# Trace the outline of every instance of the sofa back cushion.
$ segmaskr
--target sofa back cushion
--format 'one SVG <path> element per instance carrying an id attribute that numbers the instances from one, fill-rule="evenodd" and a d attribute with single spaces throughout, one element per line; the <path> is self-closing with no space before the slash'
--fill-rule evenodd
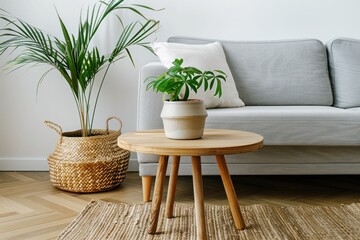
<path id="1" fill-rule="evenodd" d="M 328 50 L 330 71 L 332 84 L 334 89 L 334 104 L 336 107 L 345 108 L 360 107 L 360 96 L 359 92 L 360 88 L 360 40 L 359 40 L 341 38 L 330 41 L 326 44 Z"/>
<path id="2" fill-rule="evenodd" d="M 326 51 L 325 47 L 320 41 L 311 39 L 303 40 L 261 41 L 221 41 L 226 55 L 227 60 L 236 84 L 241 99 L 248 105 L 320 105 L 327 106 L 332 105 L 333 100 L 330 80 L 328 72 Z M 185 37 L 172 37 L 167 41 L 172 42 L 192 44 L 203 44 L 219 40 L 193 38 Z"/>

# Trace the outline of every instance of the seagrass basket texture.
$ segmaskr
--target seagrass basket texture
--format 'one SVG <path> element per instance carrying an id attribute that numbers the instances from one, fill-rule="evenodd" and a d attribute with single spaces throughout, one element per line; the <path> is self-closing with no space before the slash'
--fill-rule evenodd
<path id="1" fill-rule="evenodd" d="M 96 129 L 92 130 L 90 137 L 81 137 L 81 130 L 70 132 L 62 132 L 61 127 L 56 124 L 49 121 L 44 121 L 48 126 L 58 132 L 60 138 L 53 153 L 48 158 L 50 178 L 54 186 L 60 189 L 72 192 L 80 192 L 85 193 L 105 191 L 115 188 L 123 181 L 126 176 L 130 154 L 130 152 L 117 146 L 117 139 L 121 132 L 121 120 L 115 117 L 112 117 L 106 120 L 106 129 L 102 130 Z M 110 119 L 117 119 L 120 123 L 120 129 L 116 131 L 114 130 L 109 130 L 108 124 Z"/>

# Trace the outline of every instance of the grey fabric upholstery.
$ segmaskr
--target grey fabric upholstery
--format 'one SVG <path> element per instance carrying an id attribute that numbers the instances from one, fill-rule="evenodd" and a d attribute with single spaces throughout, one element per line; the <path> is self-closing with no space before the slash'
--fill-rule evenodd
<path id="1" fill-rule="evenodd" d="M 241 108 L 208 109 L 207 128 L 226 128 L 257 132 L 264 136 L 264 148 L 253 153 L 226 156 L 227 163 L 231 174 L 360 174 L 360 106 L 344 109 L 332 106 L 332 95 L 326 66 L 324 70 L 324 47 L 318 40 L 297 40 L 289 41 L 260 42 L 258 47 L 256 42 L 222 42 L 240 95 L 247 105 Z M 159 63 L 152 63 L 141 68 L 139 80 L 138 130 L 162 128 L 162 123 L 159 116 L 162 108 L 161 95 L 145 91 L 144 79 L 163 73 L 167 69 Z M 140 176 L 156 175 L 156 171 L 158 156 L 142 154 L 138 154 Z M 204 157 L 202 167 L 204 176 L 218 174 L 218 169 L 213 157 Z M 179 175 L 191 175 L 191 163 L 189 157 L 184 157 L 181 161 Z M 246 58 L 237 51 L 241 51 L 244 55 L 248 54 L 249 60 L 258 58 L 253 54 L 259 54 L 262 66 L 250 71 L 251 67 Z M 184 38 L 173 38 L 169 40 L 186 43 L 206 43 L 212 40 L 207 40 Z M 345 81 L 341 79 L 341 84 L 351 84 L 358 92 L 359 86 L 353 81 Z M 287 57 L 290 62 L 290 70 L 285 67 L 286 63 L 281 57 Z M 239 66 L 243 63 L 248 64 L 249 70 L 243 70 Z M 277 85 L 281 89 L 271 89 L 271 84 Z M 287 91 L 293 91 L 294 96 L 287 95 Z M 297 56 L 295 60 L 291 60 L 289 56 Z M 310 67 L 308 57 L 313 59 Z M 296 61 L 299 66 L 291 67 Z M 277 50 L 272 44 L 279 45 Z M 271 51 L 266 49 L 265 44 L 269 47 Z M 281 80 L 285 88 L 281 88 Z M 283 66 L 277 68 L 277 63 Z M 278 71 L 276 76 L 272 71 Z M 261 72 L 254 73 L 255 69 Z M 352 101 L 358 99 L 351 97 Z M 260 68 L 268 68 L 268 71 Z M 338 78 L 342 74 L 334 76 Z M 264 63 L 268 59 L 269 63 Z M 284 93 L 285 97 L 280 95 Z"/>
<path id="2" fill-rule="evenodd" d="M 360 148 L 357 146 L 352 147 L 348 146 L 274 146 L 266 145 L 257 152 L 243 154 L 229 155 L 225 156 L 228 166 L 230 174 L 237 175 L 272 174 L 359 174 L 360 170 L 360 164 L 359 160 L 360 152 Z M 202 175 L 218 175 L 219 173 L 214 157 L 207 156 L 202 158 Z M 140 176 L 154 176 L 156 172 L 158 158 L 154 158 L 156 161 L 140 163 L 140 167 L 139 172 Z M 180 162 L 179 175 L 191 175 L 191 161 L 189 157 L 182 157 Z M 168 168 L 168 175 L 170 171 L 171 159 Z"/>
<path id="3" fill-rule="evenodd" d="M 165 72 L 168 69 L 159 62 L 154 63 L 150 63 L 144 66 L 140 69 L 139 78 L 138 92 L 137 115 L 137 130 L 155 129 L 159 129 L 163 128 L 162 119 L 161 121 L 160 115 L 162 108 L 162 94 L 157 94 L 152 91 L 146 91 L 146 78 L 159 75 Z M 145 167 L 141 166 L 141 162 L 145 161 L 150 162 L 158 162 L 158 157 L 152 155 L 137 153 L 137 158 L 140 164 L 139 171 Z"/>
<path id="4" fill-rule="evenodd" d="M 234 129 L 255 132 L 264 136 L 264 143 L 267 145 L 318 145 L 335 146 L 360 145 L 360 112 L 353 111 L 339 108 L 323 106 L 247 106 L 240 108 L 207 109 L 208 117 L 206 121 L 206 127 L 211 128 L 215 128 Z"/>
<path id="5" fill-rule="evenodd" d="M 306 105 L 318 105 L 329 106 L 333 104 L 333 99 L 327 64 L 326 50 L 324 45 L 320 41 L 311 39 L 303 39 L 305 40 L 259 41 L 248 42 L 242 41 L 219 41 L 222 43 L 230 69 L 235 80 L 240 97 L 247 106 L 257 105 L 261 106 Z M 192 44 L 211 42 L 216 40 L 201 39 L 182 37 L 171 37 L 168 42 L 174 42 Z"/>
<path id="6" fill-rule="evenodd" d="M 330 71 L 331 75 L 332 83 L 334 90 L 334 106 L 344 108 L 359 107 L 360 105 L 360 40 L 351 39 L 339 38 L 328 42 L 326 45 L 328 50 Z"/>
<path id="7" fill-rule="evenodd" d="M 163 128 L 162 121 L 160 117 L 160 113 L 162 108 L 162 98 L 161 94 L 157 94 L 152 91 L 146 91 L 146 78 L 159 75 L 165 72 L 168 69 L 160 63 L 150 63 L 144 66 L 140 69 L 139 78 L 138 92 L 137 115 L 137 126 L 138 130 L 155 129 Z"/>

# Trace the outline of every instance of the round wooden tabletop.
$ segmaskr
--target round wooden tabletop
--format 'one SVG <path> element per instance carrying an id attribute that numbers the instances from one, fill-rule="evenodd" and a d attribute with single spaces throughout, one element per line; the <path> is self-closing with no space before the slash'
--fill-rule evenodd
<path id="1" fill-rule="evenodd" d="M 118 145 L 122 148 L 131 151 L 144 153 L 161 155 L 192 156 L 217 155 L 222 155 L 242 153 L 255 151 L 262 147 L 263 143 L 263 137 L 260 135 L 255 133 L 235 130 L 217 129 L 205 129 L 204 132 L 203 138 L 194 140 L 178 140 L 168 139 L 164 134 L 163 130 L 158 129 L 156 130 L 150 130 L 127 133 L 121 135 L 118 139 Z"/>

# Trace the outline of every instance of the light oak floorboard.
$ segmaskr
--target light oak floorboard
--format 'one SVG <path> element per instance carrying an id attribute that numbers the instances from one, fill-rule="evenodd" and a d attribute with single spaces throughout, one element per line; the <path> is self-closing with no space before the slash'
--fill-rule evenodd
<path id="1" fill-rule="evenodd" d="M 130 173 L 118 188 L 108 192 L 85 194 L 70 193 L 54 188 L 50 181 L 48 172 L 0 172 L 0 239 L 35 239 L 39 240 L 46 239 L 55 239 L 63 230 L 91 200 L 99 200 L 117 203 L 142 203 L 142 191 L 141 178 L 137 172 Z M 235 191 L 240 205 L 265 204 L 276 206 L 321 205 L 332 205 L 349 204 L 355 202 L 360 202 L 360 175 L 352 176 L 232 176 Z M 205 204 L 229 205 L 220 176 L 203 176 L 203 190 Z M 192 176 L 179 176 L 176 185 L 176 202 L 194 204 Z M 165 181 L 164 192 L 162 199 L 164 206 L 166 199 L 168 176 Z"/>

